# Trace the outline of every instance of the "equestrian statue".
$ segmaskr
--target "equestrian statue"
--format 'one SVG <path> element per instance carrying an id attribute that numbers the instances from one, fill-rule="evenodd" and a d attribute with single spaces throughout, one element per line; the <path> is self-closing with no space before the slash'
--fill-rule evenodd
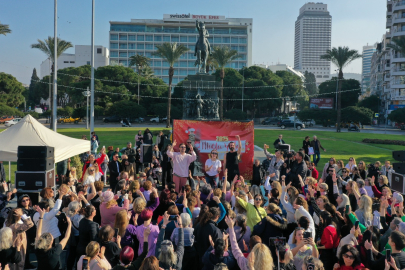
<path id="1" fill-rule="evenodd" d="M 205 29 L 205 23 L 201 21 L 196 20 L 196 27 L 199 33 L 199 36 L 195 46 L 195 52 L 194 56 L 198 56 L 194 66 L 198 66 L 199 73 L 206 73 L 206 65 L 208 56 L 212 54 L 210 43 L 209 45 L 208 39 L 209 35 L 208 30 Z"/>

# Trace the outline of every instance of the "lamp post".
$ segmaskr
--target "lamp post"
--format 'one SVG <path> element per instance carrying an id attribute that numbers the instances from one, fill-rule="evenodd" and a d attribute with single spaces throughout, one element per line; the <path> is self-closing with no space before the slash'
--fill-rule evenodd
<path id="1" fill-rule="evenodd" d="M 53 118 L 52 127 L 53 125 L 53 131 L 57 132 L 57 17 L 57 0 L 54 0 L 54 69 L 53 96 L 53 100 L 50 102 L 53 102 L 52 110 Z"/>
<path id="2" fill-rule="evenodd" d="M 86 129 L 89 129 L 89 121 L 88 123 L 89 113 L 88 109 L 89 103 L 89 98 L 91 94 L 89 90 L 89 87 L 87 87 L 87 91 L 83 91 L 82 94 L 86 97 L 87 97 L 86 115 Z"/>
<path id="3" fill-rule="evenodd" d="M 244 65 L 242 68 L 243 74 L 243 78 L 242 93 L 242 111 L 243 113 L 244 105 L 244 67 L 245 69 Z"/>
<path id="4" fill-rule="evenodd" d="M 138 99 L 138 104 L 139 106 L 140 98 L 140 65 L 137 65 L 138 73 L 138 97 L 137 95 Z"/>
<path id="5" fill-rule="evenodd" d="M 94 130 L 94 26 L 95 6 L 95 0 L 92 0 L 92 15 L 91 34 L 91 104 L 90 127 L 92 133 Z"/>
<path id="6" fill-rule="evenodd" d="M 338 76 L 339 69 L 334 70 L 337 72 L 337 76 L 336 79 L 337 83 L 336 84 L 336 107 L 335 107 L 337 111 L 338 103 L 338 99 L 337 101 L 338 97 L 338 90 L 339 74 Z"/>

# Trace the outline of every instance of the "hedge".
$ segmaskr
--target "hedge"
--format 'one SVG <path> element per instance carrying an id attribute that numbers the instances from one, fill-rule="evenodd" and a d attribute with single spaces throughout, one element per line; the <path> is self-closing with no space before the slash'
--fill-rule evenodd
<path id="1" fill-rule="evenodd" d="M 373 139 L 366 139 L 368 138 L 364 139 L 363 138 L 362 142 L 367 143 L 383 144 L 394 145 L 398 145 L 405 146 L 405 141 L 399 140 L 391 140 Z"/>

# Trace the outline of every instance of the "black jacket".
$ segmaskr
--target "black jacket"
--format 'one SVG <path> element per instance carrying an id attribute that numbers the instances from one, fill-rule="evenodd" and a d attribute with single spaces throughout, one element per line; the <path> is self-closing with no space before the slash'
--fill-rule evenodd
<path id="1" fill-rule="evenodd" d="M 306 155 L 308 155 L 308 149 L 311 145 L 311 142 L 309 141 L 305 141 L 304 139 L 303 144 L 302 148 L 304 149 Z"/>
<path id="2" fill-rule="evenodd" d="M 86 253 L 86 248 L 88 244 L 92 241 L 97 241 L 98 239 L 99 225 L 96 223 L 87 219 L 88 218 L 84 218 L 80 220 L 79 225 L 79 242 L 76 250 L 76 254 L 79 256 L 87 254 Z"/>
<path id="3" fill-rule="evenodd" d="M 301 187 L 298 175 L 301 175 L 303 181 L 305 181 L 306 175 L 308 169 L 306 165 L 305 161 L 303 161 L 300 163 L 297 162 L 297 161 L 293 161 L 295 162 L 292 164 L 291 170 L 288 174 L 288 183 L 285 184 L 287 184 L 292 181 L 292 185 L 298 189 L 296 190 L 301 190 Z"/>
<path id="4" fill-rule="evenodd" d="M 108 164 L 108 168 L 110 173 L 110 177 L 112 175 L 116 177 L 117 177 L 122 170 L 123 170 L 122 165 L 119 161 L 117 161 L 111 160 Z M 118 164 L 119 171 L 118 173 L 117 165 Z"/>
<path id="5" fill-rule="evenodd" d="M 0 251 L 0 262 L 2 266 L 6 266 L 5 265 L 10 263 L 14 263 L 19 264 L 17 263 L 21 262 L 21 253 L 17 251 L 15 247 L 10 247 L 10 248 L 3 250 Z"/>
<path id="6" fill-rule="evenodd" d="M 283 236 L 283 232 L 287 229 L 287 220 L 279 215 L 275 214 L 268 214 L 267 216 L 262 219 L 259 223 L 255 225 L 253 229 L 252 236 L 256 235 L 260 236 L 263 241 L 263 244 L 268 245 L 266 246 L 270 247 L 269 242 L 270 241 L 268 241 L 270 237 L 281 237 Z"/>
<path id="7" fill-rule="evenodd" d="M 332 176 L 330 175 L 328 175 L 325 180 L 325 182 L 328 186 L 328 193 L 327 191 L 328 198 L 331 203 L 336 206 L 337 204 L 333 191 L 333 183 Z"/>
<path id="8" fill-rule="evenodd" d="M 119 248 L 116 242 L 109 241 L 107 242 L 101 242 L 100 245 L 102 248 L 104 245 L 105 249 L 105 258 L 108 260 L 112 267 L 113 267 L 120 263 L 120 256 L 121 248 Z"/>
<path id="9" fill-rule="evenodd" d="M 273 146 L 276 148 L 274 149 L 278 149 L 278 144 L 279 146 L 280 139 L 276 139 L 273 144 Z M 282 138 L 281 140 L 281 144 L 285 144 L 285 142 Z"/>
<path id="10" fill-rule="evenodd" d="M 135 162 L 135 158 L 136 152 L 134 148 L 126 148 L 123 150 L 121 150 L 121 153 L 126 155 L 128 156 L 128 160 L 130 163 L 134 163 Z"/>
<path id="11" fill-rule="evenodd" d="M 264 167 L 261 164 L 258 166 L 257 167 L 254 163 L 253 168 L 253 176 L 252 183 L 255 183 L 256 185 L 260 185 L 261 181 L 264 180 L 265 176 L 265 171 Z"/>
<path id="12" fill-rule="evenodd" d="M 209 235 L 211 235 L 213 241 L 215 244 L 216 239 L 221 238 L 223 237 L 221 232 L 214 221 L 210 220 L 210 221 L 203 225 L 200 223 L 195 227 L 194 234 L 195 238 L 194 245 L 196 248 L 200 259 L 200 261 L 207 250 L 210 246 Z"/>

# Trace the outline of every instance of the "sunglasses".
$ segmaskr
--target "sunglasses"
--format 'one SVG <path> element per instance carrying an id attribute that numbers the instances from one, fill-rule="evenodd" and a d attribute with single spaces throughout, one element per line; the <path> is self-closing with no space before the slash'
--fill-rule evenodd
<path id="1" fill-rule="evenodd" d="M 94 172 L 96 170 L 92 169 L 94 170 L 89 170 L 90 172 Z"/>
<path id="2" fill-rule="evenodd" d="M 262 199 L 258 197 L 259 198 L 255 198 L 255 201 L 262 201 Z"/>
<path id="3" fill-rule="evenodd" d="M 213 154 L 218 155 L 218 153 L 212 152 L 214 153 L 210 153 Z"/>
<path id="4" fill-rule="evenodd" d="M 187 142 L 187 144 L 191 144 L 191 142 Z"/>
<path id="5" fill-rule="evenodd" d="M 29 202 L 30 200 L 31 199 L 28 199 L 20 201 L 23 203 L 24 202 Z"/>
<path id="6" fill-rule="evenodd" d="M 351 255 L 345 254 L 341 255 L 345 258 L 353 260 L 355 259 L 355 257 Z"/>
<path id="7" fill-rule="evenodd" d="M 180 148 L 187 148 L 185 146 L 181 146 Z"/>

